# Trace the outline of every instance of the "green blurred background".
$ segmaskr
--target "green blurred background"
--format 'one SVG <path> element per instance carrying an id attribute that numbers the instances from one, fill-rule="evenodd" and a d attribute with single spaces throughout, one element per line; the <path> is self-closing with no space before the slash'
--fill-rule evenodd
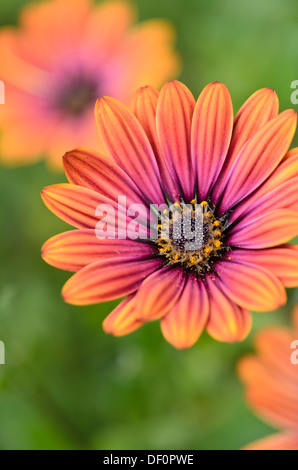
<path id="1" fill-rule="evenodd" d="M 0 449 L 236 449 L 271 432 L 270 428 L 256 418 L 245 405 L 240 384 L 235 374 L 235 365 L 239 357 L 252 349 L 253 333 L 263 325 L 289 322 L 290 307 L 298 297 L 298 291 L 289 290 L 289 305 L 279 312 L 254 315 L 254 330 L 244 343 L 233 345 L 217 343 L 205 335 L 190 351 L 176 351 L 162 339 L 158 323 L 150 324 L 130 336 L 118 339 L 104 335 L 100 323 L 117 302 L 87 307 L 75 307 L 64 304 L 59 291 L 69 275 L 45 264 L 40 257 L 40 247 L 47 238 L 69 228 L 43 206 L 39 193 L 44 185 L 65 181 L 65 177 L 50 174 L 43 162 L 34 166 L 10 170 L 0 168 L 0 336 L 6 346 L 6 365 L 0 365 Z M 178 47 L 185 65 L 180 79 L 197 95 L 204 85 L 215 80 L 223 81 L 230 89 L 236 110 L 251 93 L 264 86 L 275 88 L 279 96 L 282 110 L 290 107 L 291 82 L 298 78 L 298 0 L 247 0 L 239 2 L 232 0 L 139 0 L 138 5 L 141 19 L 163 17 L 174 21 L 178 31 Z M 0 0 L 0 24 L 16 24 L 19 9 L 27 2 L 23 0 Z"/>

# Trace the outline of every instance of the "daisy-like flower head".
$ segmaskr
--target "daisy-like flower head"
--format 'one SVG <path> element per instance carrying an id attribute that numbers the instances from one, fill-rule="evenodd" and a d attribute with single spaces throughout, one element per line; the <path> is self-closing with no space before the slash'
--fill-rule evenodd
<path id="1" fill-rule="evenodd" d="M 243 358 L 238 365 L 239 376 L 246 386 L 246 399 L 257 415 L 272 426 L 283 431 L 248 445 L 245 449 L 250 450 L 298 450 L 298 304 L 293 311 L 293 328 L 288 328 L 279 326 L 269 327 L 258 333 L 255 339 L 257 354 Z"/>
<path id="2" fill-rule="evenodd" d="M 105 97 L 98 100 L 95 111 L 98 128 L 105 145 L 108 157 L 86 149 L 78 149 L 64 155 L 64 166 L 69 183 L 46 187 L 42 193 L 43 201 L 52 212 L 78 229 L 53 237 L 43 246 L 43 257 L 50 265 L 77 272 L 63 287 L 63 297 L 69 303 L 82 305 L 106 301 L 120 297 L 128 296 L 105 320 L 103 325 L 106 332 L 118 335 L 129 333 L 148 321 L 160 319 L 163 336 L 177 348 L 188 348 L 196 342 L 204 328 L 217 340 L 231 342 L 243 340 L 251 329 L 250 309 L 261 312 L 275 309 L 286 302 L 285 287 L 298 286 L 298 247 L 284 244 L 298 234 L 297 192 L 298 170 L 298 148 L 288 152 L 295 130 L 297 116 L 291 109 L 278 114 L 278 101 L 274 90 L 263 89 L 253 94 L 241 108 L 234 119 L 230 94 L 222 83 L 212 83 L 203 90 L 196 102 L 188 88 L 179 81 L 166 83 L 159 94 L 152 86 L 139 89 L 133 99 L 130 109 L 114 99 Z M 177 240 L 174 227 L 175 211 L 180 209 L 195 219 L 200 218 L 200 244 L 191 247 L 185 231 Z M 149 204 L 161 205 L 170 202 L 174 209 L 168 217 L 168 237 L 161 236 L 165 224 L 158 213 L 155 222 L 157 237 L 148 237 Z M 119 216 L 115 223 L 111 214 L 105 220 L 112 235 L 106 241 L 95 235 L 99 219 L 104 213 L 101 204 L 110 205 Z M 123 227 L 134 226 L 133 210 L 135 203 L 140 207 L 138 236 L 123 237 Z M 128 208 L 127 219 L 123 223 L 122 208 L 117 209 L 118 196 L 125 196 Z M 163 216 L 167 217 L 169 210 L 165 207 Z"/>
<path id="3" fill-rule="evenodd" d="M 158 87 L 179 72 L 179 58 L 173 47 L 175 34 L 171 24 L 163 20 L 150 20 L 135 25 L 136 15 L 133 5 L 127 0 L 114 0 L 93 4 L 93 0 L 46 0 L 28 5 L 21 11 L 19 28 L 2 28 L 0 32 L 0 78 L 5 84 L 5 106 L 1 108 L 0 124 L 1 130 L 0 153 L 3 164 L 12 165 L 34 162 L 44 155 L 52 168 L 62 169 L 62 155 L 80 144 L 99 148 L 100 142 L 92 114 L 97 97 L 105 94 L 115 97 L 128 104 L 137 88 L 149 82 Z"/>

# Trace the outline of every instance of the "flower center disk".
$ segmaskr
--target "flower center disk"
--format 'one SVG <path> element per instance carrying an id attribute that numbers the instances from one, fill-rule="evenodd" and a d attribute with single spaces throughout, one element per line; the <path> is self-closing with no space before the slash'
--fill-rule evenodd
<path id="1" fill-rule="evenodd" d="M 224 233 L 224 217 L 220 219 L 215 218 L 214 210 L 209 205 L 206 200 L 197 205 L 194 199 L 190 204 L 181 204 L 176 202 L 168 209 L 164 210 L 158 224 L 158 233 L 157 246 L 159 254 L 164 257 L 167 265 L 180 265 L 188 271 L 193 272 L 197 275 L 204 276 L 208 271 L 212 271 L 213 263 L 221 257 L 227 250 L 223 243 Z"/>
<path id="2" fill-rule="evenodd" d="M 94 104 L 96 100 L 97 96 L 97 90 L 96 85 L 92 81 L 85 77 L 79 77 L 81 76 L 71 79 L 61 92 L 58 98 L 58 107 L 63 111 L 69 115 L 76 116 L 80 116 Z"/>

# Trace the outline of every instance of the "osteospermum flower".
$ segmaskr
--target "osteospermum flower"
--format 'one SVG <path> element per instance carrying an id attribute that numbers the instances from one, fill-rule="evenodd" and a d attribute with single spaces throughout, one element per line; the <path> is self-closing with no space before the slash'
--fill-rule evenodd
<path id="1" fill-rule="evenodd" d="M 52 212 L 78 229 L 53 237 L 43 246 L 43 257 L 50 265 L 77 272 L 63 287 L 63 298 L 69 303 L 82 305 L 106 301 L 120 297 L 128 296 L 105 320 L 103 326 L 106 332 L 118 335 L 129 333 L 148 321 L 160 319 L 163 336 L 177 348 L 187 348 L 196 342 L 204 327 L 214 339 L 229 342 L 244 340 L 251 328 L 250 309 L 261 312 L 275 309 L 286 302 L 285 286 L 298 286 L 298 247 L 284 244 L 298 234 L 297 192 L 298 168 L 298 149 L 287 152 L 296 127 L 296 115 L 291 109 L 278 114 L 278 101 L 274 90 L 263 89 L 253 94 L 241 108 L 234 119 L 230 94 L 222 83 L 212 83 L 203 90 L 196 102 L 188 88 L 178 81 L 166 83 L 160 93 L 149 86 L 137 91 L 130 109 L 114 99 L 105 97 L 98 100 L 95 111 L 98 128 L 106 148 L 107 157 L 87 149 L 79 149 L 66 154 L 64 158 L 65 171 L 70 184 L 61 184 L 48 187 L 42 191 L 43 201 Z M 190 250 L 185 236 L 176 241 L 171 225 L 168 238 L 145 239 L 150 203 L 161 204 L 170 201 L 183 209 L 183 203 L 202 208 L 203 235 L 201 248 Z M 118 239 L 117 230 L 122 229 L 123 221 L 121 216 L 115 229 L 115 239 L 99 240 L 94 232 L 99 216 L 96 208 L 102 204 L 110 204 L 117 212 L 117 197 L 125 194 L 128 206 L 137 203 L 146 207 L 142 214 L 144 225 L 140 224 L 141 239 Z M 157 219 L 158 235 L 162 224 Z"/>
<path id="2" fill-rule="evenodd" d="M 1 132 L 0 153 L 2 160 L 7 166 L 33 162 L 45 155 L 51 167 L 62 169 L 61 155 L 79 145 L 88 145 L 99 149 L 100 142 L 92 114 L 97 97 L 106 94 L 117 98 L 129 104 L 135 90 L 149 82 L 158 87 L 178 72 L 179 58 L 173 49 L 174 33 L 172 25 L 164 20 L 150 20 L 135 25 L 136 13 L 131 3 L 124 0 L 116 0 L 93 5 L 92 0 L 47 0 L 27 5 L 21 12 L 19 28 L 2 28 L 0 35 L 0 79 L 5 82 L 6 104 L 1 108 L 0 121 Z"/>
<path id="3" fill-rule="evenodd" d="M 258 354 L 246 357 L 241 360 L 238 367 L 240 376 L 246 387 L 246 397 L 249 404 L 256 413 L 265 421 L 274 427 L 283 431 L 263 439 L 246 447 L 247 450 L 298 450 L 298 342 L 298 305 L 293 311 L 293 328 L 288 328 L 279 326 L 269 327 L 258 333 L 255 341 Z"/>

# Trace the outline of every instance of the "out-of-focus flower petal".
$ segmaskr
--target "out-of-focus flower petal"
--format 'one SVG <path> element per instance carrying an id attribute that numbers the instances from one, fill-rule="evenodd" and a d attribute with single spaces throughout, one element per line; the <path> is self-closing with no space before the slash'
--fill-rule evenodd
<path id="1" fill-rule="evenodd" d="M 83 33 L 84 39 L 84 44 L 89 53 L 97 54 L 99 60 L 100 59 L 107 58 L 113 54 L 119 45 L 125 38 L 128 30 L 136 19 L 137 16 L 134 5 L 129 1 L 124 0 L 110 0 L 94 6 L 92 13 L 87 20 Z"/>
<path id="2" fill-rule="evenodd" d="M 292 318 L 294 327 L 296 331 L 296 334 L 298 334 L 298 304 L 296 304 L 293 309 Z M 296 283 L 295 285 L 297 285 Z M 298 340 L 298 337 L 297 338 Z"/>
<path id="3" fill-rule="evenodd" d="M 138 24 L 131 28 L 125 38 L 121 43 L 117 52 L 116 65 L 121 63 L 121 74 L 118 78 L 119 85 L 123 91 L 127 90 L 127 99 L 131 100 L 135 90 L 141 86 L 150 85 L 154 87 L 160 88 L 167 80 L 175 78 L 180 72 L 181 68 L 181 59 L 178 53 L 174 50 L 173 45 L 175 44 L 177 35 L 176 30 L 172 23 L 166 20 L 160 19 L 150 19 Z M 122 101 L 126 102 L 123 95 Z"/>
<path id="4" fill-rule="evenodd" d="M 292 360 L 292 345 L 296 338 L 295 324 L 293 329 L 281 325 L 277 326 L 269 326 L 258 332 L 255 339 L 255 343 L 257 354 L 242 358 L 238 364 L 238 373 L 245 386 L 245 395 L 248 403 L 256 413 L 269 424 L 278 428 L 285 428 L 292 432 L 297 434 L 298 430 L 298 383 L 297 366 Z"/>
<path id="5" fill-rule="evenodd" d="M 271 436 L 267 437 L 244 447 L 243 450 L 254 450 L 258 451 L 265 450 L 281 450 L 279 451 L 288 450 L 298 450 L 298 433 L 285 432 L 283 433 L 275 434 Z"/>

